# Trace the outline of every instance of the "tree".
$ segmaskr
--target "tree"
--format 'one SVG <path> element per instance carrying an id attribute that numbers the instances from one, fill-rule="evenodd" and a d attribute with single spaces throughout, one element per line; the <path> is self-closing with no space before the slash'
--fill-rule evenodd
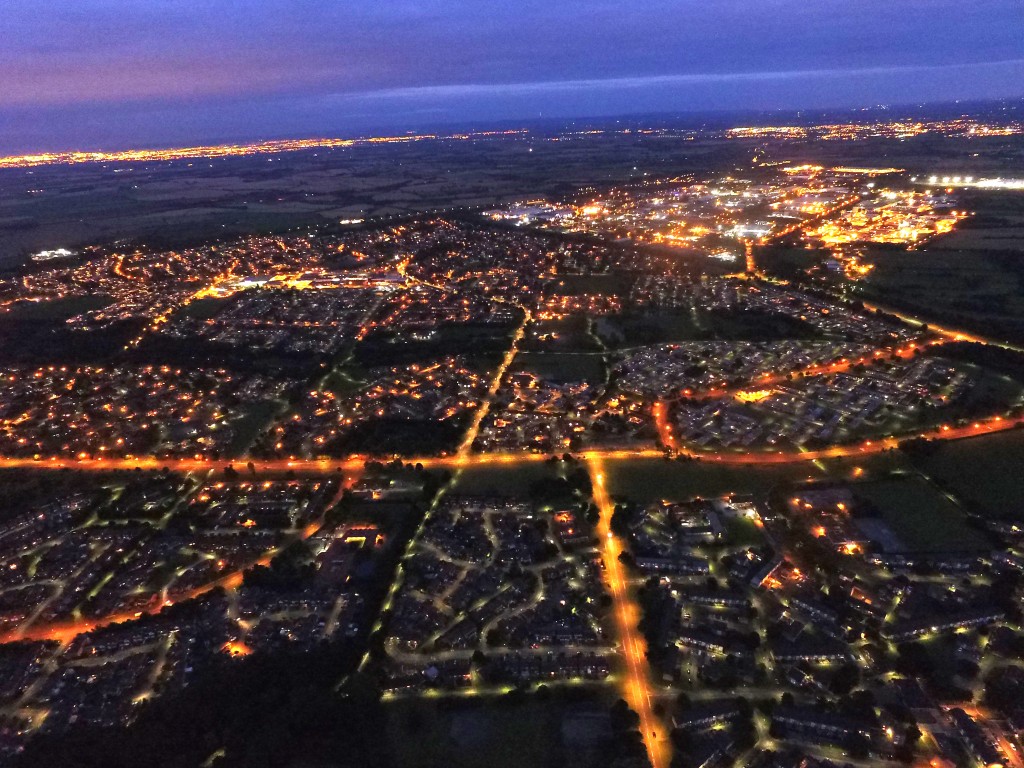
<path id="1" fill-rule="evenodd" d="M 735 702 L 740 712 L 741 717 L 748 720 L 753 716 L 754 710 L 753 706 L 747 698 L 743 696 L 740 696 L 736 698 Z"/>
<path id="2" fill-rule="evenodd" d="M 832 691 L 839 696 L 847 696 L 860 681 L 860 673 L 858 668 L 852 663 L 844 663 L 836 672 L 832 679 L 831 684 Z"/>

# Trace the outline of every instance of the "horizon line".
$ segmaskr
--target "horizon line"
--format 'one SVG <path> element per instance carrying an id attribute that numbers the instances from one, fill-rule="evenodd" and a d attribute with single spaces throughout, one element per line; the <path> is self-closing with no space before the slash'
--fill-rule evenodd
<path id="1" fill-rule="evenodd" d="M 977 106 L 1024 100 L 1023 96 L 916 102 L 862 106 L 755 109 L 733 108 L 684 111 L 675 110 L 572 117 L 530 118 L 517 121 L 519 127 L 498 129 L 471 129 L 456 130 L 453 126 L 485 123 L 513 125 L 512 121 L 471 120 L 446 122 L 449 131 L 417 132 L 411 128 L 373 136 L 366 134 L 339 135 L 319 134 L 225 139 L 208 143 L 182 144 L 169 143 L 158 146 L 135 145 L 112 149 L 63 149 L 0 154 L 0 171 L 54 165 L 72 165 L 108 162 L 154 162 L 290 152 L 322 148 L 332 149 L 352 146 L 452 139 L 463 139 L 530 134 L 526 125 L 549 122 L 566 125 L 578 121 L 608 121 L 629 119 L 736 115 L 757 114 L 762 116 L 841 113 L 860 113 L 883 110 L 903 110 L 948 107 L 960 104 Z M 768 73 L 764 76 L 796 77 L 814 74 L 814 71 L 792 72 Z M 608 83 L 608 79 L 588 81 L 561 81 L 549 85 L 566 86 L 570 83 Z M 671 75 L 652 78 L 659 81 L 705 76 Z M 741 79 L 751 77 L 748 72 L 713 77 Z M 1024 63 L 1023 59 L 990 64 Z M 476 86 L 439 86 L 443 88 L 468 88 Z M 743 126 L 722 126 L 719 131 Z M 615 81 L 635 81 L 634 77 Z M 814 127 L 814 122 L 800 127 Z M 867 121 L 849 120 L 854 123 Z"/>

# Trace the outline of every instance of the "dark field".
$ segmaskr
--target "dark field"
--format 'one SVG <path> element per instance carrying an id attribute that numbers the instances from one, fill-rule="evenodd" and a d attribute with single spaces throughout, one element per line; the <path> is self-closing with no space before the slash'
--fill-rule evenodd
<path id="1" fill-rule="evenodd" d="M 524 352 L 517 356 L 513 365 L 514 371 L 528 371 L 542 378 L 560 382 L 571 382 L 584 381 L 594 384 L 600 384 L 604 379 L 604 363 L 602 355 L 595 353 L 538 353 Z"/>
<path id="2" fill-rule="evenodd" d="M 487 766 L 494 768 L 534 768 L 538 766 L 564 765 L 573 768 L 602 765 L 598 751 L 609 734 L 601 730 L 599 713 L 606 712 L 614 698 L 609 690 L 596 688 L 590 696 L 579 691 L 580 702 L 543 701 L 532 698 L 521 702 L 493 696 L 444 702 L 416 699 L 392 701 L 385 704 L 394 763 L 397 768 L 425 768 L 442 765 L 464 768 Z M 566 746 L 563 731 L 571 729 L 575 735 L 571 745 Z M 575 729 L 567 721 L 579 724 Z"/>
<path id="3" fill-rule="evenodd" d="M 749 311 L 718 311 L 684 312 L 673 311 L 641 314 L 626 314 L 601 318 L 596 327 L 599 336 L 609 347 L 624 348 L 652 344 L 711 340 L 760 341 L 799 338 L 814 338 L 820 335 L 810 324 L 786 316 Z"/>
<path id="4" fill-rule="evenodd" d="M 73 247 L 116 240 L 141 241 L 155 247 L 177 247 L 215 238 L 302 228 L 349 219 L 381 218 L 453 208 L 472 208 L 543 196 L 564 198 L 578 196 L 580 189 L 608 187 L 648 177 L 717 176 L 724 169 L 748 167 L 752 156 L 831 165 L 895 165 L 920 174 L 950 172 L 994 176 L 1004 173 L 1009 159 L 1022 156 L 1019 136 L 982 142 L 928 135 L 906 140 L 875 139 L 853 142 L 727 140 L 708 134 L 695 136 L 687 132 L 693 121 L 660 118 L 656 124 L 682 127 L 664 134 L 618 134 L 624 125 L 609 123 L 607 132 L 555 141 L 563 127 L 551 124 L 531 126 L 531 134 L 512 138 L 443 139 L 406 144 L 372 145 L 242 157 L 150 163 L 38 167 L 0 171 L 0 269 L 16 267 L 27 255 L 46 248 Z M 1018 250 L 1022 211 L 1010 205 L 975 219 L 975 231 L 955 234 L 934 248 Z M 942 158 L 955 158 L 956 167 L 943 167 Z"/>
<path id="5" fill-rule="evenodd" d="M 604 462 L 608 490 L 615 497 L 621 496 L 640 503 L 646 503 L 663 499 L 677 501 L 700 497 L 708 498 L 731 494 L 743 495 L 750 494 L 763 496 L 777 486 L 820 478 L 822 473 L 811 463 L 803 462 L 781 465 L 755 466 L 734 465 L 730 466 L 694 461 L 670 461 L 662 459 L 627 459 Z"/>
<path id="6" fill-rule="evenodd" d="M 956 503 L 934 486 L 918 476 L 905 476 L 861 483 L 854 487 L 857 495 L 870 501 L 879 510 L 881 518 L 906 546 L 908 552 L 935 552 L 986 549 L 987 543 L 979 533 L 968 525 L 966 516 Z"/>
<path id="7" fill-rule="evenodd" d="M 388 217 L 416 212 L 492 205 L 511 200 L 544 195 L 567 196 L 598 179 L 609 186 L 643 176 L 644 171 L 664 177 L 689 172 L 707 173 L 739 161 L 747 154 L 744 146 L 712 139 L 693 142 L 671 137 L 641 138 L 625 135 L 596 135 L 574 142 L 551 142 L 549 134 L 517 138 L 438 141 L 303 151 L 271 155 L 128 165 L 53 166 L 0 171 L 0 269 L 17 266 L 29 254 L 42 249 L 126 239 L 143 241 L 155 247 L 175 247 L 213 238 L 313 226 L 343 219 Z"/>
<path id="8" fill-rule="evenodd" d="M 1024 431 L 1015 430 L 1009 432 L 947 443 L 931 456 L 914 458 L 917 466 L 941 486 L 950 490 L 968 510 L 994 519 L 1016 521 L 1024 521 L 1024 445 Z"/>
<path id="9" fill-rule="evenodd" d="M 964 206 L 977 213 L 956 231 L 934 241 L 921 250 L 907 252 L 885 249 L 870 250 L 867 259 L 875 267 L 868 279 L 856 287 L 857 296 L 918 314 L 937 323 L 967 329 L 989 337 L 1017 342 L 1024 340 L 1024 194 L 991 192 L 964 194 Z"/>
<path id="10" fill-rule="evenodd" d="M 107 306 L 111 302 L 104 296 L 79 296 L 47 302 L 31 303 L 24 302 L 16 306 L 6 315 L 6 319 L 18 322 L 61 323 L 72 317 Z"/>

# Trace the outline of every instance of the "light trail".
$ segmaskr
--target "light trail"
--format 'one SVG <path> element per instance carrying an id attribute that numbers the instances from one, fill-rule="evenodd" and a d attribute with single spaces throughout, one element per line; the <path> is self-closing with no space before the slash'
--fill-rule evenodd
<path id="1" fill-rule="evenodd" d="M 669 728 L 653 711 L 649 668 L 646 657 L 646 644 L 638 629 L 640 612 L 628 585 L 624 567 L 618 558 L 625 547 L 611 529 L 611 519 L 614 512 L 614 505 L 605 487 L 603 465 L 599 458 L 588 457 L 593 490 L 593 499 L 599 510 L 597 532 L 600 540 L 606 580 L 612 600 L 612 612 L 625 663 L 625 673 L 622 683 L 623 698 L 639 716 L 641 734 L 653 768 L 668 768 L 671 749 L 668 738 Z"/>

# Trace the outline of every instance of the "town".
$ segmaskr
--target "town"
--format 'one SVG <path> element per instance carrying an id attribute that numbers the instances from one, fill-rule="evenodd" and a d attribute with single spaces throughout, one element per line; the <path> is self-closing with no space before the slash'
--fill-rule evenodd
<path id="1" fill-rule="evenodd" d="M 1018 494 L 1002 505 L 963 477 L 956 450 L 997 440 L 1020 442 L 1024 381 L 1015 346 L 870 303 L 855 292 L 869 277 L 867 248 L 917 255 L 970 223 L 973 213 L 953 190 L 920 188 L 901 170 L 789 163 L 730 176 L 677 177 L 451 215 L 356 223 L 165 250 L 107 247 L 36 261 L 5 288 L 0 320 L 22 323 L 0 382 L 0 489 L 13 503 L 0 525 L 0 762 L 15 765 L 97 729 L 145 730 L 167 702 L 184 701 L 209 682 L 276 658 L 331 659 L 330 689 L 355 698 L 370 690 L 397 730 L 412 707 L 470 707 L 480 700 L 557 707 L 557 740 L 585 755 L 607 750 L 624 766 L 1022 765 L 1024 532 Z M 795 272 L 776 257 L 786 247 L 817 259 Z M 731 131 L 729 141 L 798 138 L 759 131 Z"/>

